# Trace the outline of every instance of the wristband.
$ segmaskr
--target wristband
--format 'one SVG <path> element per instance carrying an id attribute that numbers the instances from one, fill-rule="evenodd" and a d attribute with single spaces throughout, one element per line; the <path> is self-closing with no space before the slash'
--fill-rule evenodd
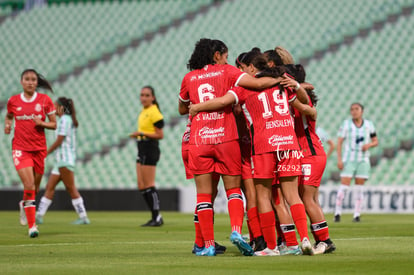
<path id="1" fill-rule="evenodd" d="M 301 87 L 299 82 L 296 83 L 295 91 L 299 90 L 300 88 Z"/>

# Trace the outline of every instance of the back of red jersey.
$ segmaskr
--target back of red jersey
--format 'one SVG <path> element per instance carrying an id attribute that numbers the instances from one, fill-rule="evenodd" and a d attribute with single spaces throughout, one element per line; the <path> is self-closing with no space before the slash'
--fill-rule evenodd
<path id="1" fill-rule="evenodd" d="M 33 118 L 37 117 L 44 121 L 45 121 L 47 115 L 55 113 L 55 108 L 53 103 L 49 96 L 35 92 L 31 99 L 27 100 L 22 93 L 11 97 L 8 101 L 7 106 L 8 113 L 12 113 L 14 117 L 14 137 L 12 146 L 13 150 L 34 151 L 43 150 L 47 149 L 45 134 L 43 127 L 36 126 Z"/>
<path id="2" fill-rule="evenodd" d="M 320 139 L 316 133 L 316 121 L 311 119 L 310 117 L 300 113 L 297 109 L 294 109 L 294 114 L 295 130 L 298 141 L 301 148 L 304 156 L 320 155 L 318 156 L 326 155 L 322 143 Z M 311 107 L 313 106 L 309 98 L 309 104 Z"/>
<path id="3" fill-rule="evenodd" d="M 225 95 L 230 88 L 237 85 L 244 73 L 230 65 L 221 65 L 218 64 L 206 66 L 202 69 L 191 71 L 185 76 L 182 82 L 180 94 L 180 100 L 184 102 L 189 102 L 195 104 Z M 201 112 L 195 116 L 192 120 L 190 140 L 190 144 L 217 144 L 238 139 L 237 128 L 231 106 L 228 106 L 223 109 L 215 112 Z"/>
<path id="4" fill-rule="evenodd" d="M 289 102 L 295 99 L 296 95 L 284 89 L 281 93 L 278 87 L 274 87 L 258 92 L 251 91 L 238 87 L 234 89 L 235 95 L 240 104 L 244 104 L 242 107 L 247 120 L 250 125 L 252 144 L 252 153 L 253 155 L 276 151 L 299 150 L 299 147 L 293 126 L 294 122 L 289 110 Z"/>

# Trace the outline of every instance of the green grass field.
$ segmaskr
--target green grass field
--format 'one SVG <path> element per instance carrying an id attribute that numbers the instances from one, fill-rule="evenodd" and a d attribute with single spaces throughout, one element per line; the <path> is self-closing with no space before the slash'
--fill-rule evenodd
<path id="1" fill-rule="evenodd" d="M 230 228 L 228 216 L 221 214 L 215 217 L 216 240 L 228 247 L 226 254 L 213 257 L 197 257 L 191 254 L 194 237 L 192 219 L 192 215 L 172 212 L 163 212 L 165 226 L 158 228 L 143 228 L 138 225 L 147 221 L 149 214 L 140 212 L 88 212 L 92 224 L 77 226 L 69 223 L 76 218 L 75 212 L 50 211 L 45 217 L 45 224 L 39 226 L 40 236 L 35 239 L 30 239 L 27 234 L 27 227 L 19 225 L 18 212 L 2 211 L 0 215 L 0 274 L 181 274 L 292 274 L 296 273 L 319 274 L 414 274 L 414 215 L 364 215 L 360 224 L 351 223 L 351 216 L 344 215 L 340 224 L 330 223 L 331 237 L 337 247 L 337 251 L 333 254 L 315 256 L 243 257 L 229 241 Z M 328 221 L 332 220 L 332 216 L 327 216 Z"/>

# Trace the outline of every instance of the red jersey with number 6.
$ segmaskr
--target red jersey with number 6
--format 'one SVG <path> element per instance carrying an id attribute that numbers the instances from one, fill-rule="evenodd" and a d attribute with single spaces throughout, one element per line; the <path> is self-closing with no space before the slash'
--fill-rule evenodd
<path id="1" fill-rule="evenodd" d="M 181 89 L 179 97 L 182 102 L 190 102 L 194 104 L 200 103 L 218 97 L 225 95 L 229 89 L 236 86 L 245 73 L 230 65 L 224 65 L 217 64 L 205 66 L 203 69 L 194 70 L 186 74 L 181 85 Z M 215 112 L 200 112 L 192 119 L 190 139 L 189 144 L 218 144 L 238 139 L 238 134 L 234 116 L 232 112 L 232 107 L 228 106 L 223 109 Z"/>
<path id="2" fill-rule="evenodd" d="M 32 119 L 36 117 L 39 118 L 43 121 L 45 121 L 47 115 L 55 113 L 55 108 L 52 101 L 48 95 L 35 92 L 29 100 L 25 98 L 23 93 L 10 97 L 7 104 L 7 112 L 14 115 L 14 136 L 12 144 L 12 150 L 35 151 L 47 149 L 45 134 L 43 127 L 36 126 L 35 122 Z"/>
<path id="3" fill-rule="evenodd" d="M 274 87 L 266 89 L 261 92 L 250 91 L 239 86 L 228 92 L 233 93 L 236 98 L 236 103 L 241 103 L 247 121 L 250 125 L 250 129 L 252 144 L 252 155 L 256 155 L 271 152 L 293 150 L 300 150 L 294 129 L 294 122 L 289 109 L 289 103 L 296 98 L 296 94 L 285 89 L 281 92 L 279 87 Z"/>

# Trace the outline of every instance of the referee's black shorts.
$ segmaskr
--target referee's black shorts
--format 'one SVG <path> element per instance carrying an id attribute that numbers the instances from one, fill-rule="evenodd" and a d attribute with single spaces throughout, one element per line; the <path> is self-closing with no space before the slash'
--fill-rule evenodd
<path id="1" fill-rule="evenodd" d="M 159 160 L 160 156 L 159 142 L 156 140 L 146 139 L 148 140 L 138 140 L 137 142 L 138 152 L 136 162 L 141 164 L 144 165 L 150 165 L 155 166 Z"/>

